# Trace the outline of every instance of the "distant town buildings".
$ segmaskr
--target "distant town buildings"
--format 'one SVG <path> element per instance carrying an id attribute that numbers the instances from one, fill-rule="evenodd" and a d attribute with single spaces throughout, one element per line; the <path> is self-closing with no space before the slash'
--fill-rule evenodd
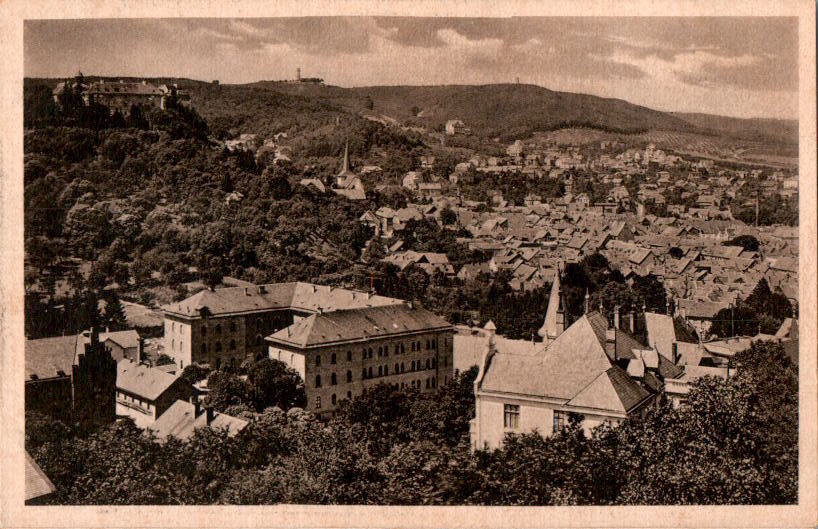
<path id="1" fill-rule="evenodd" d="M 67 90 L 79 90 L 83 101 L 86 106 L 93 104 L 101 104 L 109 108 L 112 114 L 117 110 L 124 115 L 129 115 L 132 105 L 165 110 L 168 99 L 174 96 L 180 105 L 190 106 L 190 96 L 188 92 L 178 89 L 176 85 L 156 85 L 144 80 L 140 82 L 126 82 L 122 80 L 115 82 L 103 80 L 85 83 L 80 76 L 72 81 L 59 82 L 52 92 L 55 103 L 61 104 L 61 96 Z"/>

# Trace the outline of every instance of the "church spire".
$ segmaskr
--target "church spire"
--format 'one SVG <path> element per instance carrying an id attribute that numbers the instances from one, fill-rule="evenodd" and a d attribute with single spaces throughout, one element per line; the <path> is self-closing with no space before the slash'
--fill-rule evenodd
<path id="1" fill-rule="evenodd" d="M 343 167 L 342 172 L 345 173 L 349 172 L 349 164 L 348 145 L 348 141 L 347 139 L 345 146 L 344 158 L 343 163 Z"/>

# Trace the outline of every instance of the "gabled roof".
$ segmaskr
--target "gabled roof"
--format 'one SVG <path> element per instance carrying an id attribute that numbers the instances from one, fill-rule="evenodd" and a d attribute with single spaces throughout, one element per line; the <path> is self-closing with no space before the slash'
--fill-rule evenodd
<path id="1" fill-rule="evenodd" d="M 25 340 L 25 370 L 26 380 L 30 380 L 33 375 L 40 379 L 58 377 L 60 372 L 67 376 L 72 375 L 72 367 L 76 350 L 77 335 Z"/>
<path id="2" fill-rule="evenodd" d="M 148 429 L 155 435 L 158 440 L 163 441 L 172 436 L 184 441 L 192 436 L 195 430 L 202 427 L 221 428 L 226 429 L 230 436 L 234 436 L 248 425 L 247 421 L 221 413 L 215 411 L 213 420 L 208 426 L 206 412 L 195 417 L 195 408 L 192 403 L 180 400 L 176 400 Z"/>
<path id="3" fill-rule="evenodd" d="M 675 331 L 673 320 L 670 316 L 662 314 L 646 312 L 645 317 L 646 327 L 649 344 L 655 347 L 658 353 L 668 359 L 672 359 L 673 354 L 672 351 L 673 344 L 676 340 Z"/>
<path id="4" fill-rule="evenodd" d="M 342 310 L 311 315 L 267 337 L 267 341 L 303 348 L 331 343 L 354 341 L 415 332 L 448 329 L 452 328 L 449 323 L 425 309 L 411 307 L 407 304 L 380 306 L 350 310 Z"/>
<path id="5" fill-rule="evenodd" d="M 647 390 L 634 383 L 626 372 L 617 366 L 613 366 L 599 375 L 593 382 L 583 389 L 567 403 L 571 406 L 617 411 L 622 413 L 626 413 L 650 396 Z"/>
<path id="6" fill-rule="evenodd" d="M 158 369 L 139 364 L 129 359 L 123 359 L 118 362 L 116 385 L 117 389 L 126 391 L 150 401 L 155 401 L 180 377 Z"/>
<path id="7" fill-rule="evenodd" d="M 45 496 L 56 491 L 55 486 L 29 454 L 26 450 L 25 452 L 25 501 L 27 501 Z"/>
<path id="8" fill-rule="evenodd" d="M 204 290 L 182 301 L 163 307 L 165 312 L 193 318 L 199 316 L 202 309 L 206 307 L 208 312 L 213 316 L 235 313 L 282 309 L 294 309 L 308 312 L 327 311 L 358 307 L 377 306 L 400 303 L 397 299 L 344 289 L 298 282 L 291 282 L 245 287 L 235 287 L 212 290 Z"/>

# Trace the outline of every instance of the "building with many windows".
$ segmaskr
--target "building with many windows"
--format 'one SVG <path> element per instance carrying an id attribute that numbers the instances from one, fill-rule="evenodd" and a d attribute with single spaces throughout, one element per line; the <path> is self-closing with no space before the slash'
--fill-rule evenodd
<path id="1" fill-rule="evenodd" d="M 415 388 L 423 392 L 436 391 L 440 385 L 447 383 L 453 375 L 453 326 L 430 312 L 406 302 L 315 313 L 266 337 L 269 346 L 269 357 L 284 362 L 298 371 L 304 380 L 309 409 L 322 416 L 331 413 L 339 401 L 360 395 L 365 389 L 383 383 Z"/>
<path id="2" fill-rule="evenodd" d="M 204 290 L 179 302 L 164 307 L 164 352 L 174 359 L 180 370 L 192 363 L 207 364 L 217 369 L 225 364 L 237 364 L 248 358 L 260 358 L 267 355 L 267 344 L 263 338 L 314 314 L 326 314 L 334 311 L 402 304 L 401 300 L 350 290 L 298 282 L 284 283 Z"/>

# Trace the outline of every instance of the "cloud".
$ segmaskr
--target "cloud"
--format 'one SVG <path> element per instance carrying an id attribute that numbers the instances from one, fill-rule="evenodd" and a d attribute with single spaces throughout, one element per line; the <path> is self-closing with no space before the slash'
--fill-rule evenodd
<path id="1" fill-rule="evenodd" d="M 452 53 L 482 58 L 497 58 L 504 45 L 504 40 L 497 38 L 489 38 L 473 40 L 462 35 L 452 28 L 439 29 L 437 33 L 439 38 L 449 50 Z"/>

